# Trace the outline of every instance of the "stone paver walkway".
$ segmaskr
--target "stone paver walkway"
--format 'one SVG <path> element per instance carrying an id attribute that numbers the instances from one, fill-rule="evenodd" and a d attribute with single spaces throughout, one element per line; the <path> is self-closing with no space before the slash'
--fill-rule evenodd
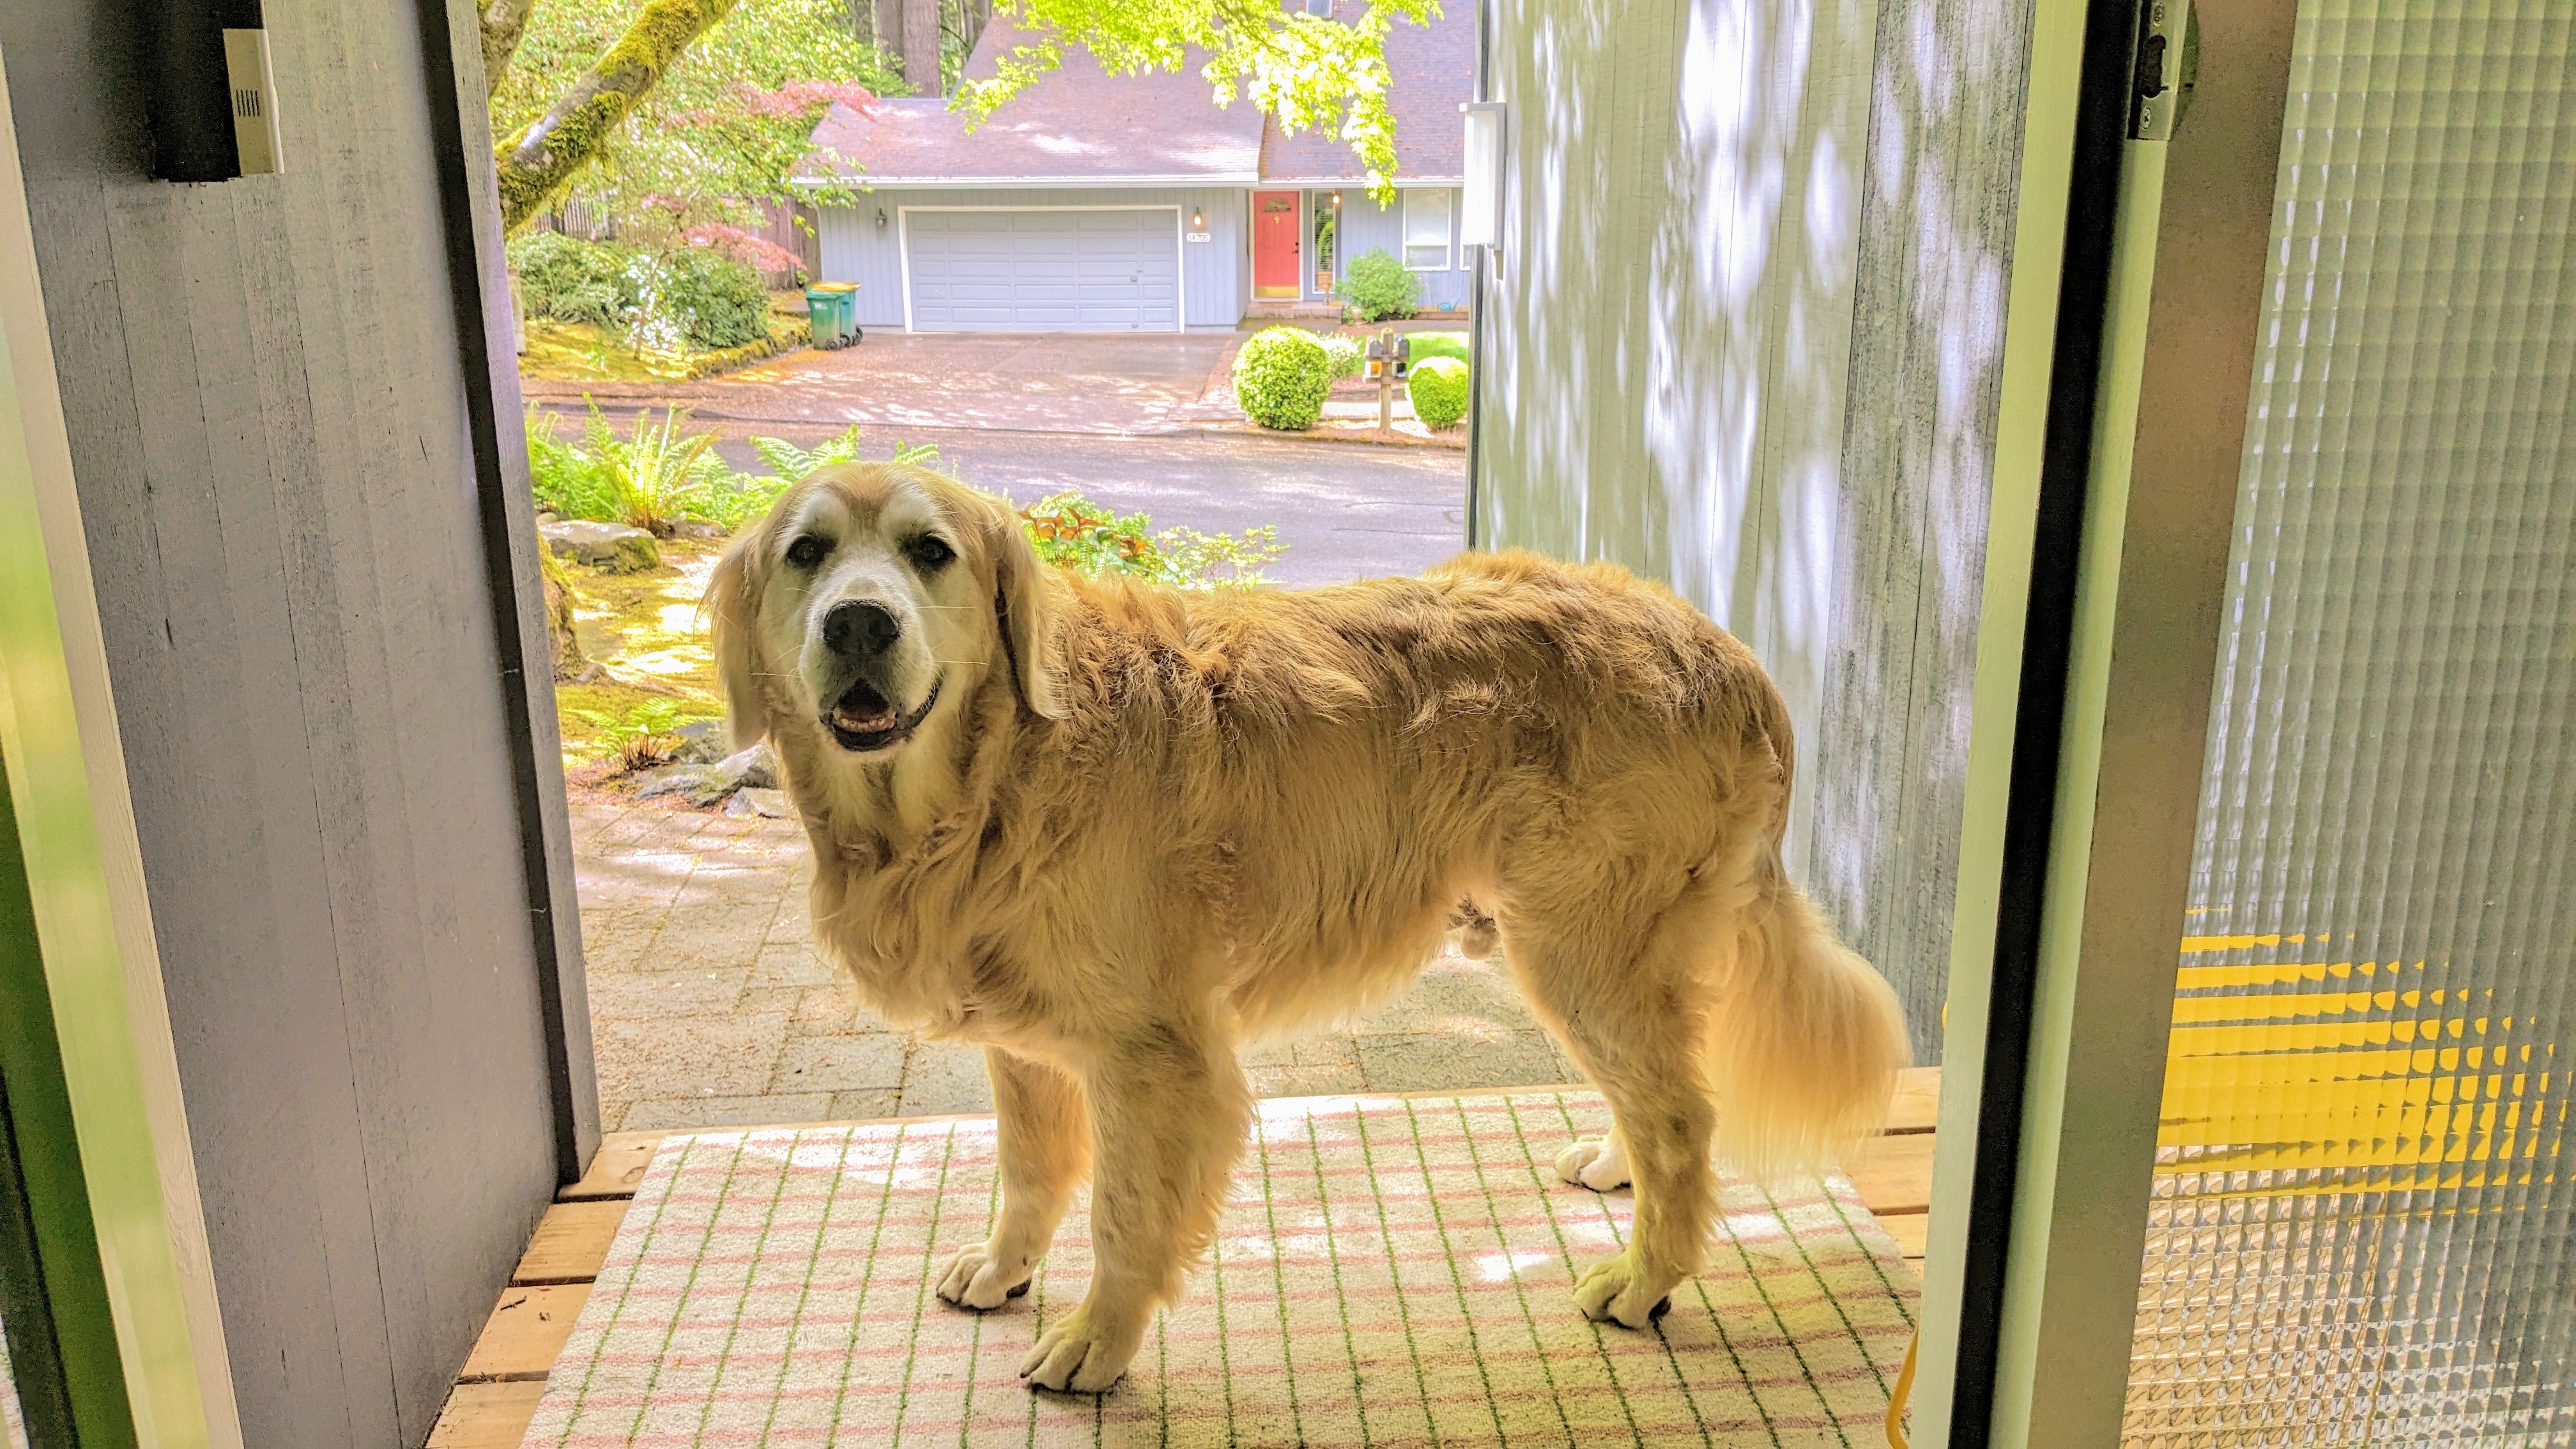
<path id="1" fill-rule="evenodd" d="M 576 791 L 572 808 L 591 1018 L 604 1125 L 609 1129 L 680 1128 L 991 1110 L 979 1050 L 895 1031 L 868 1014 L 811 948 L 806 892 L 811 869 L 801 828 L 790 821 L 744 818 Z M 1533 1085 L 1577 1080 L 1575 1069 L 1528 1015 L 1499 969 L 1445 951 L 1410 991 L 1350 1031 L 1262 1049 L 1246 1060 L 1255 1090 L 1265 1096 Z"/>

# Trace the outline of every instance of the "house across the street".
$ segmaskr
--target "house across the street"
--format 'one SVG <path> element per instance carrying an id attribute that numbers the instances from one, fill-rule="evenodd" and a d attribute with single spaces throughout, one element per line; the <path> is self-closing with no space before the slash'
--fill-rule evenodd
<path id="1" fill-rule="evenodd" d="M 856 283 L 860 323 L 916 331 L 1160 331 L 1235 327 L 1248 317 L 1333 317 L 1351 258 L 1384 249 L 1417 275 L 1424 310 L 1465 309 L 1468 261 L 1456 241 L 1464 140 L 1460 106 L 1472 96 L 1474 30 L 1469 6 L 1422 26 L 1398 21 L 1385 39 L 1398 151 L 1395 204 L 1379 207 L 1349 146 L 1325 131 L 1286 134 L 1249 100 L 1220 107 L 1194 62 L 1175 72 L 1112 76 L 1080 48 L 972 132 L 942 98 L 884 99 L 865 117 L 836 104 L 815 129 L 805 180 L 864 183 L 859 205 L 819 210 L 821 279 Z M 997 15 L 968 59 L 969 75 L 988 75 L 1021 33 Z M 1335 0 L 1342 20 L 1356 18 L 1354 0 Z"/>

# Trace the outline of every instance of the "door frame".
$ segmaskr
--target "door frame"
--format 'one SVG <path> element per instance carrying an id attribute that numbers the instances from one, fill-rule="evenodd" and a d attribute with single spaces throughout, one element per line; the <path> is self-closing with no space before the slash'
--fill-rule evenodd
<path id="1" fill-rule="evenodd" d="M 1942 1120 L 1976 1129 L 1944 1131 L 1937 1151 L 1914 1442 L 1932 1445 L 2115 1443 L 2122 1425 L 2170 1024 L 2270 230 L 2296 0 L 2256 0 L 2203 15 L 2205 65 L 2186 121 L 2170 141 L 2129 138 L 2133 0 L 2040 5 L 2031 50 L 2032 145 L 2048 147 L 2049 167 L 2024 173 L 2025 225 L 2035 184 L 2063 217 L 2047 380 L 2037 398 L 2006 375 L 2007 447 L 2037 451 L 2036 466 L 2008 474 L 1999 451 L 1994 517 L 2016 525 L 1990 534 L 1955 925 Z M 2042 95 L 2068 126 L 2036 130 Z"/>
<path id="2" fill-rule="evenodd" d="M 1308 220 L 1308 192 L 1295 188 L 1256 188 L 1247 191 L 1247 226 L 1250 257 L 1250 295 L 1254 301 L 1301 301 L 1306 295 L 1305 263 Z M 1264 196 L 1286 196 L 1292 199 L 1297 219 L 1292 232 L 1296 241 L 1296 260 L 1292 266 L 1292 284 L 1284 291 L 1266 292 L 1260 280 L 1261 251 L 1261 201 Z"/>
<path id="3" fill-rule="evenodd" d="M 232 1446 L 242 1442 L 156 941 L 71 459 L 4 64 L 0 64 L 0 761 L 15 877 L 0 889 L 26 890 L 26 918 L 0 906 L 0 948 L 36 1006 L 15 1022 L 0 1059 L 9 1071 L 8 1107 L 48 1323 L 29 1326 L 56 1332 L 54 1407 L 67 1408 L 83 1441 Z"/>
<path id="4" fill-rule="evenodd" d="M 962 213 L 982 212 L 996 213 L 1088 211 L 1168 211 L 1172 212 L 1175 265 L 1175 320 L 1170 332 L 1183 333 L 1187 326 L 1187 245 L 1185 233 L 1186 206 L 1181 203 L 1107 203 L 1099 204 L 1051 204 L 1026 206 L 898 204 L 897 213 L 899 275 L 906 333 L 924 335 L 951 335 L 990 331 L 1006 335 L 1022 329 L 920 328 L 915 325 L 910 265 L 909 220 L 913 212 Z M 1028 329 L 1040 333 L 1083 332 L 1101 331 L 1104 335 L 1118 335 L 1103 329 Z"/>

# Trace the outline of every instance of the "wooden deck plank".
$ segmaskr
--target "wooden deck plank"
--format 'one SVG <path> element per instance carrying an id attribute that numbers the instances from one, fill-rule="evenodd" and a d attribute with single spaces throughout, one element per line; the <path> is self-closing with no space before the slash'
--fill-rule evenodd
<path id="1" fill-rule="evenodd" d="M 1940 1067 L 1913 1067 L 1901 1073 L 1884 1130 L 1891 1134 L 1932 1132 L 1936 1127 L 1939 1095 Z"/>
<path id="2" fill-rule="evenodd" d="M 594 1279 L 632 1199 L 623 1198 L 560 1202 L 547 1209 L 510 1280 L 516 1286 L 554 1285 L 584 1282 Z"/>
<path id="3" fill-rule="evenodd" d="M 544 1380 L 558 1357 L 592 1288 L 588 1283 L 513 1288 L 505 1290 L 459 1375 L 459 1383 Z"/>
<path id="4" fill-rule="evenodd" d="M 1911 1264 L 1919 1266 L 1926 1253 L 1928 1229 L 1928 1213 L 1900 1213 L 1879 1218 L 1881 1225 L 1896 1242 L 1906 1260 Z"/>
<path id="5" fill-rule="evenodd" d="M 1899 1214 L 1928 1212 L 1935 1133 L 1914 1133 L 1876 1137 L 1851 1152 L 1845 1162 L 1846 1174 L 1872 1212 L 1883 1218 Z"/>
<path id="6" fill-rule="evenodd" d="M 558 1191 L 556 1201 L 563 1202 L 631 1197 L 666 1130 L 643 1132 L 618 1132 L 605 1134 L 590 1166 L 579 1181 Z"/>
<path id="7" fill-rule="evenodd" d="M 546 1385 L 541 1379 L 530 1381 L 460 1384 L 454 1389 L 427 1442 L 426 1449 L 518 1449 L 539 1405 Z"/>

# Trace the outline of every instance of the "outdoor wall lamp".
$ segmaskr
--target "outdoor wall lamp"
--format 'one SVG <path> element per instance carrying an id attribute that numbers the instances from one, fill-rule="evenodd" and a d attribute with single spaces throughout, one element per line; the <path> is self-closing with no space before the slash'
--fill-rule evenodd
<path id="1" fill-rule="evenodd" d="M 1461 104 L 1464 121 L 1464 165 L 1459 240 L 1462 246 L 1499 247 L 1508 111 L 1506 102 L 1484 101 Z"/>
<path id="2" fill-rule="evenodd" d="M 875 225 L 881 231 L 888 227 L 888 219 L 886 211 L 881 205 L 875 212 Z"/>
<path id="3" fill-rule="evenodd" d="M 1204 230 L 1206 225 L 1203 213 L 1194 210 L 1190 218 L 1190 229 L 1195 231 Z"/>

